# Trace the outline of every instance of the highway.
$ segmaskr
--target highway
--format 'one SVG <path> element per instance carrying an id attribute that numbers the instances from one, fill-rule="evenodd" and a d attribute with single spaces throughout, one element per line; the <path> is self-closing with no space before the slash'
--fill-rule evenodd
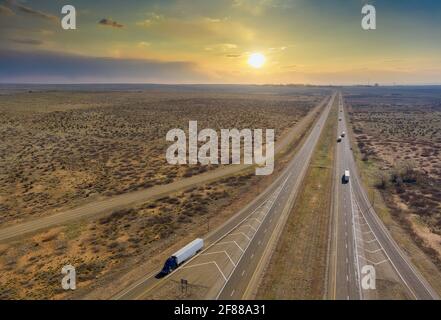
<path id="1" fill-rule="evenodd" d="M 332 233 L 332 242 L 330 256 L 329 281 L 328 296 L 333 299 L 374 299 L 378 297 L 373 289 L 363 288 L 361 284 L 362 272 L 363 267 L 367 265 L 375 267 L 377 277 L 388 278 L 400 284 L 408 299 L 440 299 L 433 289 L 412 264 L 406 254 L 401 250 L 377 215 L 369 200 L 366 191 L 362 185 L 354 158 L 348 133 L 347 119 L 342 94 L 338 93 L 339 107 L 338 136 L 343 132 L 347 133 L 337 145 L 335 159 L 333 214 Z M 349 183 L 343 183 L 342 176 L 347 168 L 350 172 L 350 178 Z"/>
<path id="2" fill-rule="evenodd" d="M 230 165 L 201 174 L 173 182 L 169 184 L 155 186 L 147 189 L 130 192 L 110 197 L 97 199 L 74 208 L 65 210 L 48 215 L 34 218 L 10 225 L 0 227 L 0 242 L 11 240 L 26 235 L 47 229 L 55 226 L 67 224 L 82 219 L 95 218 L 129 206 L 162 196 L 171 192 L 182 190 L 204 183 L 216 180 L 220 178 L 240 172 L 252 166 L 250 165 L 242 165 Z M 295 137 L 299 137 L 305 129 L 314 118 L 317 112 L 322 109 L 328 99 L 325 98 L 317 105 L 279 140 L 275 144 L 275 151 L 276 155 L 286 150 L 290 145 Z"/>
<path id="3" fill-rule="evenodd" d="M 270 186 L 230 220 L 207 236 L 204 240 L 206 244 L 205 249 L 168 276 L 159 280 L 155 279 L 153 275 L 149 275 L 117 294 L 113 299 L 170 299 L 174 298 L 197 299 L 242 299 L 252 297 L 260 275 L 269 258 L 293 206 L 295 198 L 302 186 L 302 181 L 305 175 L 312 155 L 337 94 L 333 94 L 301 147 L 282 173 Z M 185 296 L 180 295 L 180 284 L 181 278 L 187 280 L 190 294 Z"/>

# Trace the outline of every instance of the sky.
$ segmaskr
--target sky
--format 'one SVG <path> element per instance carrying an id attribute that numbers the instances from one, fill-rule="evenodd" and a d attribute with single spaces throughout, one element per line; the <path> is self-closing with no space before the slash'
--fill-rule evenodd
<path id="1" fill-rule="evenodd" d="M 0 0 L 0 83 L 228 83 L 285 84 L 291 83 L 314 84 L 441 84 L 441 0 L 370 0 L 152 0 L 128 0 L 124 1 L 104 0 L 89 1 L 81 0 L 38 0 L 34 1 L 16 0 Z M 376 7 L 377 29 L 366 31 L 361 28 L 362 8 L 367 3 Z M 61 26 L 61 8 L 68 3 L 76 8 L 76 30 L 64 30 Z M 265 58 L 265 64 L 260 68 L 253 68 L 247 61 L 252 53 L 261 53 Z"/>

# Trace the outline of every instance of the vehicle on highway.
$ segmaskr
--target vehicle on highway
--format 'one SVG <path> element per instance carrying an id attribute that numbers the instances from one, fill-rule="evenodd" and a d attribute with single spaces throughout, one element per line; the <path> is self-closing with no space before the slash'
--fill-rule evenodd
<path id="1" fill-rule="evenodd" d="M 339 118 L 339 121 L 342 121 L 342 118 Z"/>
<path id="2" fill-rule="evenodd" d="M 341 134 L 342 139 L 344 136 L 345 138 L 345 134 L 344 130 Z"/>
<path id="3" fill-rule="evenodd" d="M 337 139 L 337 142 L 341 142 L 342 140 L 341 136 L 340 135 Z"/>
<path id="4" fill-rule="evenodd" d="M 348 183 L 350 178 L 350 174 L 349 170 L 345 170 L 343 177 L 343 183 Z"/>
<path id="5" fill-rule="evenodd" d="M 159 278 L 171 273 L 171 272 L 177 268 L 183 263 L 198 253 L 204 247 L 204 242 L 202 238 L 197 238 L 176 252 L 166 260 L 165 264 L 160 272 L 157 276 Z"/>

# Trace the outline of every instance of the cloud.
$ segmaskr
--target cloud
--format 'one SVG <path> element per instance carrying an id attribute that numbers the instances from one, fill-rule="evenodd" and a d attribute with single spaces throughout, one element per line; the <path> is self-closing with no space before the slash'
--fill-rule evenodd
<path id="1" fill-rule="evenodd" d="M 44 42 L 36 39 L 16 39 L 10 38 L 9 41 L 19 44 L 34 45 L 40 45 Z"/>
<path id="2" fill-rule="evenodd" d="M 29 52 L 14 50 L 0 50 L 0 83 L 18 83 L 22 82 L 29 83 L 80 83 L 85 82 L 96 83 L 184 83 L 207 82 L 208 76 L 200 70 L 196 64 L 189 62 L 181 62 L 177 61 L 165 62 L 154 60 L 130 59 L 121 59 L 102 57 L 92 57 L 46 51 L 39 51 Z"/>
<path id="3" fill-rule="evenodd" d="M 10 8 L 13 7 L 15 8 L 22 13 L 38 18 L 44 19 L 55 23 L 59 22 L 59 18 L 56 16 L 47 13 L 42 11 L 36 10 L 30 7 L 21 4 L 15 1 L 11 0 L 6 2 L 6 3 Z"/>
<path id="4" fill-rule="evenodd" d="M 233 8 L 239 9 L 242 11 L 255 16 L 260 16 L 264 14 L 268 9 L 277 9 L 284 10 L 291 9 L 295 6 L 298 1 L 292 0 L 233 0 L 232 5 Z"/>
<path id="5" fill-rule="evenodd" d="M 149 13 L 147 15 L 148 18 L 143 20 L 136 23 L 136 25 L 144 27 L 147 27 L 151 25 L 156 22 L 160 21 L 160 20 L 164 19 L 164 16 L 153 12 Z"/>
<path id="6" fill-rule="evenodd" d="M 235 44 L 229 43 L 220 43 L 218 44 L 214 44 L 205 48 L 206 51 L 220 51 L 224 52 L 233 50 L 238 48 L 239 47 Z"/>
<path id="7" fill-rule="evenodd" d="M 205 43 L 214 39 L 227 43 L 239 40 L 249 41 L 253 40 L 255 36 L 255 32 L 238 21 L 234 21 L 228 18 L 225 18 L 214 21 L 213 19 L 201 17 L 193 19 L 185 19 L 177 17 L 163 17 L 159 19 L 150 19 L 137 22 L 137 26 L 145 28 L 147 32 L 151 35 L 163 37 L 169 39 L 184 40 L 188 43 L 189 41 L 196 42 Z"/>
<path id="8" fill-rule="evenodd" d="M 0 15 L 11 16 L 16 14 L 9 8 L 3 5 L 0 5 Z"/>
<path id="9" fill-rule="evenodd" d="M 151 43 L 150 42 L 142 41 L 140 42 L 139 42 L 137 46 L 143 48 L 145 48 L 151 46 Z"/>
<path id="10" fill-rule="evenodd" d="M 101 25 L 108 26 L 116 28 L 122 28 L 125 26 L 117 22 L 110 19 L 104 18 L 97 22 Z"/>

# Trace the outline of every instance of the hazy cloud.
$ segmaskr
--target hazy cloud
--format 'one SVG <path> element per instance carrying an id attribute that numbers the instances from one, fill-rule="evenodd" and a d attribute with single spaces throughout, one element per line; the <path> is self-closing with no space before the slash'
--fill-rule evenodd
<path id="1" fill-rule="evenodd" d="M 249 41 L 254 40 L 255 33 L 253 29 L 246 26 L 239 22 L 228 19 L 221 19 L 215 22 L 212 20 L 207 20 L 206 18 L 184 19 L 173 17 L 168 17 L 157 20 L 146 20 L 136 23 L 138 27 L 143 27 L 148 31 L 150 35 L 165 37 L 168 39 L 174 39 L 199 42 L 211 41 L 214 39 L 220 39 L 228 44 L 227 42 L 240 40 Z M 232 49 L 224 46 L 224 49 Z"/>
<path id="2" fill-rule="evenodd" d="M 36 39 L 11 39 L 10 37 L 9 41 L 19 44 L 36 45 L 40 45 L 44 42 Z"/>
<path id="3" fill-rule="evenodd" d="M 122 28 L 125 26 L 117 22 L 110 19 L 104 18 L 97 22 L 101 25 L 108 26 L 116 28 Z"/>
<path id="4" fill-rule="evenodd" d="M 11 9 L 3 5 L 0 5 L 0 15 L 2 15 L 11 16 L 15 14 Z"/>
<path id="5" fill-rule="evenodd" d="M 11 0 L 6 2 L 6 3 L 9 7 L 13 7 L 17 9 L 19 11 L 25 14 L 35 17 L 44 19 L 50 21 L 54 22 L 58 22 L 59 18 L 58 17 L 48 13 L 34 9 L 12 0 Z"/>
<path id="6" fill-rule="evenodd" d="M 103 57 L 93 57 L 45 51 L 26 52 L 15 50 L 0 50 L 0 82 L 5 83 L 18 82 L 39 82 L 43 83 L 52 82 L 64 82 L 127 83 L 144 83 L 148 82 L 167 83 L 180 83 L 203 82 L 207 81 L 207 76 L 198 69 L 196 64 L 188 62 L 163 62 L 155 60 L 129 59 L 119 59 Z"/>

